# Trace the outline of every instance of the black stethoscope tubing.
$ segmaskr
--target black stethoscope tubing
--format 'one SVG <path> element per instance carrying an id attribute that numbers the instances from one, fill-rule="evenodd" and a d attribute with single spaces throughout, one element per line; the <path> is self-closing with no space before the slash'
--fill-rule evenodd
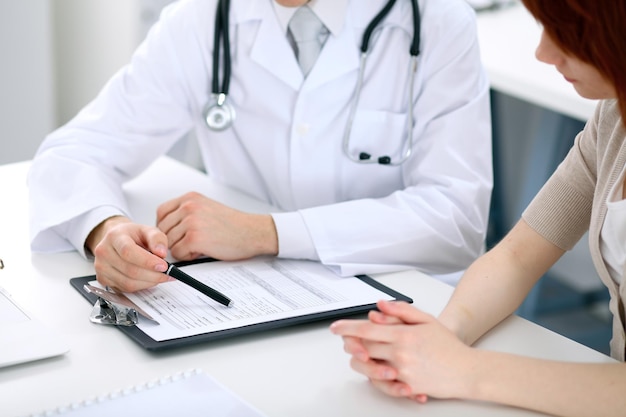
<path id="1" fill-rule="evenodd" d="M 362 53 L 368 53 L 370 39 L 373 32 L 380 23 L 388 14 L 397 0 L 389 0 L 383 8 L 371 21 L 364 32 L 360 49 Z M 411 0 L 414 26 L 414 32 L 411 44 L 410 51 L 411 56 L 416 56 L 419 54 L 419 50 L 421 31 L 421 24 L 419 16 L 419 7 L 416 0 Z"/>
<path id="2" fill-rule="evenodd" d="M 229 16 L 230 0 L 219 0 L 216 14 L 215 23 L 214 50 L 213 57 L 213 69 L 212 94 L 228 94 L 231 75 L 231 61 L 229 31 Z M 220 47 L 222 45 L 224 53 L 223 79 L 221 89 L 219 85 L 219 73 Z M 219 40 L 223 41 L 221 45 Z"/>
<path id="3" fill-rule="evenodd" d="M 411 0 L 414 31 L 410 49 L 408 104 L 407 131 L 407 137 L 403 142 L 403 152 L 400 159 L 394 160 L 388 155 L 383 155 L 373 159 L 370 153 L 362 151 L 356 156 L 351 153 L 350 146 L 351 131 L 357 109 L 363 82 L 369 47 L 370 38 L 376 28 L 387 15 L 395 4 L 396 0 L 389 0 L 380 12 L 371 21 L 364 32 L 361 44 L 361 56 L 356 88 L 349 112 L 342 143 L 343 153 L 353 162 L 364 164 L 370 164 L 377 163 L 381 165 L 396 166 L 401 165 L 408 160 L 412 153 L 413 147 L 413 95 L 415 76 L 417 69 L 417 58 L 419 54 L 421 27 L 419 8 L 417 0 Z"/>
<path id="4" fill-rule="evenodd" d="M 233 108 L 226 101 L 229 89 L 231 74 L 231 61 L 229 31 L 229 16 L 230 0 L 218 0 L 215 21 L 214 47 L 212 68 L 213 72 L 212 87 L 212 94 L 214 103 L 209 102 L 204 111 L 204 116 L 208 126 L 214 130 L 223 130 L 231 126 L 235 116 Z M 408 159 L 412 152 L 413 145 L 412 128 L 412 114 L 409 115 L 408 130 L 408 146 L 400 160 L 395 162 L 388 156 L 382 156 L 372 160 L 371 155 L 365 152 L 361 152 L 358 157 L 350 156 L 349 147 L 351 126 L 363 81 L 363 73 L 371 37 L 375 29 L 389 13 L 397 0 L 388 0 L 384 7 L 371 21 L 364 32 L 360 49 L 362 63 L 357 88 L 350 113 L 348 125 L 344 134 L 343 147 L 346 154 L 353 162 L 366 163 L 376 162 L 382 165 L 400 165 Z M 412 74 L 410 94 L 413 90 L 413 82 L 417 66 L 417 57 L 419 53 L 421 28 L 420 14 L 417 0 L 411 0 L 414 31 L 410 49 Z M 223 49 L 223 78 L 221 88 L 219 84 L 219 66 L 221 49 Z M 409 114 L 413 111 L 412 98 L 409 95 Z"/>

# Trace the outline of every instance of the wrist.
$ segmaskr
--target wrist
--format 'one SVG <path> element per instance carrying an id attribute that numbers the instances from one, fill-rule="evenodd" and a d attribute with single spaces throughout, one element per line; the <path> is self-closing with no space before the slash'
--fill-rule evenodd
<path id="1" fill-rule="evenodd" d="M 459 390 L 457 398 L 467 400 L 479 400 L 484 398 L 485 380 L 488 376 L 484 371 L 484 367 L 492 365 L 488 357 L 483 357 L 484 352 L 472 347 L 468 346 L 463 358 L 464 365 L 460 365 L 459 386 Z"/>
<path id="2" fill-rule="evenodd" d="M 466 345 L 470 345 L 472 343 L 467 340 L 466 326 L 463 325 L 463 322 L 460 318 L 460 314 L 455 314 L 450 308 L 446 307 L 439 316 L 438 319 L 440 323 L 454 334 L 460 340 Z"/>
<path id="3" fill-rule="evenodd" d="M 250 229 L 254 231 L 253 241 L 257 242 L 257 252 L 262 255 L 269 255 L 276 256 L 278 253 L 278 240 L 276 227 L 273 219 L 271 215 L 254 215 L 256 226 Z"/>
<path id="4" fill-rule="evenodd" d="M 250 243 L 249 247 L 252 251 L 251 256 L 261 255 L 270 255 L 274 256 L 278 255 L 278 235 L 276 231 L 276 226 L 271 215 L 267 214 L 249 214 L 246 230 L 246 238 Z"/>

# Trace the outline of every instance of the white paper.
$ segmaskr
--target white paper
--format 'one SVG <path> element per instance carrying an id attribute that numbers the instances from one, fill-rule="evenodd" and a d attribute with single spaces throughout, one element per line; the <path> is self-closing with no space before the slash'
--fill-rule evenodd
<path id="1" fill-rule="evenodd" d="M 211 377 L 200 370 L 196 370 L 125 388 L 103 395 L 99 395 L 83 401 L 59 407 L 34 416 L 100 417 L 136 416 L 167 417 L 177 416 L 194 417 L 204 417 L 208 416 L 217 417 L 263 417 L 264 415 Z"/>
<path id="2" fill-rule="evenodd" d="M 0 288 L 0 326 L 5 325 L 12 325 L 28 321 L 31 319 L 16 303 L 6 291 L 2 288 Z"/>
<path id="3" fill-rule="evenodd" d="M 221 292 L 234 301 L 234 307 L 224 306 L 179 281 L 171 281 L 150 289 L 126 295 L 155 319 L 159 324 L 140 319 L 138 327 L 156 341 L 161 341 L 212 332 L 293 317 L 376 303 L 380 299 L 393 300 L 390 295 L 373 287 L 356 277 L 340 277 L 319 263 L 308 261 L 281 260 L 274 258 L 262 258 L 238 262 L 208 262 L 182 267 L 184 271 L 196 279 Z"/>

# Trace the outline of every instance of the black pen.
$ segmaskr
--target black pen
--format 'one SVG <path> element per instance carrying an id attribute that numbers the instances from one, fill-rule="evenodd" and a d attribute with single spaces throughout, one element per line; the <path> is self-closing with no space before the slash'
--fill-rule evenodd
<path id="1" fill-rule="evenodd" d="M 214 300 L 228 307 L 231 307 L 235 304 L 232 300 L 220 292 L 195 279 L 178 268 L 174 265 L 168 262 L 168 269 L 164 273 L 188 285 Z"/>

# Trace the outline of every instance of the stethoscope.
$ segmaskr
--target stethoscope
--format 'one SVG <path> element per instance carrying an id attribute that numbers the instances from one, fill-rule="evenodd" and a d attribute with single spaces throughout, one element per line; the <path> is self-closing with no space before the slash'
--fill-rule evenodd
<path id="1" fill-rule="evenodd" d="M 411 155 L 414 146 L 413 137 L 413 102 L 414 82 L 417 69 L 417 58 L 419 51 L 421 24 L 417 0 L 411 0 L 413 14 L 414 32 L 410 48 L 408 105 L 407 136 L 402 145 L 404 150 L 401 157 L 394 161 L 390 156 L 384 155 L 373 159 L 368 152 L 360 152 L 357 157 L 350 152 L 350 136 L 362 88 L 371 34 L 380 23 L 388 14 L 397 0 L 390 0 L 368 25 L 364 33 L 361 45 L 360 66 L 354 97 L 351 104 L 342 143 L 344 154 L 351 160 L 358 163 L 377 163 L 383 165 L 397 166 L 403 164 Z M 213 61 L 213 74 L 211 99 L 204 109 L 204 116 L 207 126 L 211 129 L 217 131 L 225 130 L 233 124 L 235 117 L 235 109 L 227 102 L 231 68 L 228 21 L 229 8 L 230 0 L 219 0 L 216 13 Z M 221 89 L 219 83 L 219 69 L 220 47 L 222 47 L 224 58 L 223 77 Z"/>
<path id="2" fill-rule="evenodd" d="M 219 0 L 217 7 L 215 21 L 214 47 L 213 58 L 213 74 L 211 99 L 204 109 L 204 117 L 207 125 L 211 130 L 218 131 L 223 131 L 232 125 L 235 118 L 235 112 L 234 107 L 227 102 L 230 79 L 231 67 L 231 62 L 229 32 L 229 10 L 230 0 Z M 224 54 L 223 80 L 220 88 L 219 81 L 220 39 L 221 40 Z"/>

